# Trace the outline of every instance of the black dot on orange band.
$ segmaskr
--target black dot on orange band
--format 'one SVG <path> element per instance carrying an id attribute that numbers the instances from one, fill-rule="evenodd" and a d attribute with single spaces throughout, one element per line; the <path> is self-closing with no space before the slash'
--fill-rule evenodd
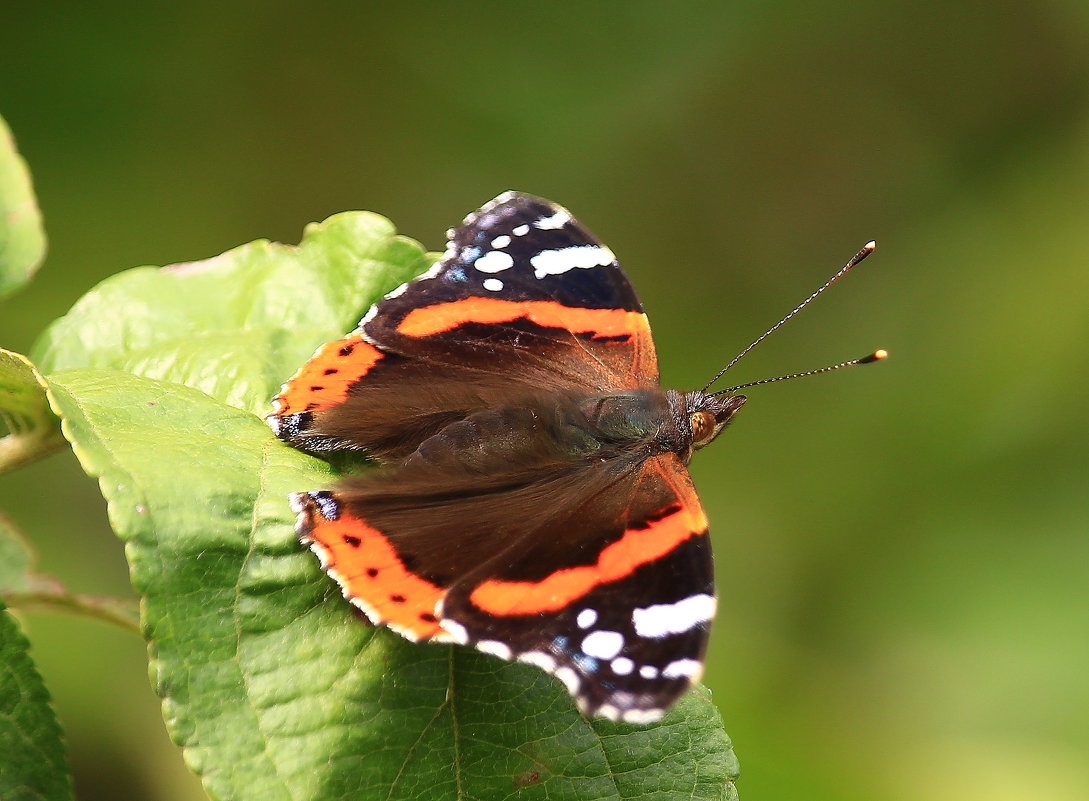
<path id="1" fill-rule="evenodd" d="M 390 600 L 395 603 L 403 603 L 407 600 L 405 596 L 398 594 L 390 595 Z"/>
<path id="2" fill-rule="evenodd" d="M 325 389 L 325 387 L 321 386 L 311 386 L 309 391 L 317 392 L 321 391 Z"/>
<path id="3" fill-rule="evenodd" d="M 342 347 L 339 351 L 339 356 L 347 356 L 351 354 L 355 346 L 350 344 Z"/>
<path id="4" fill-rule="evenodd" d="M 439 620 L 435 615 L 429 612 L 424 612 L 419 614 L 419 619 L 424 622 L 431 623 L 435 623 Z"/>
<path id="5" fill-rule="evenodd" d="M 379 570 L 375 568 L 371 567 L 366 569 L 366 575 L 371 578 L 375 578 L 379 574 Z"/>
<path id="6" fill-rule="evenodd" d="M 359 547 L 362 541 L 361 538 L 352 535 L 345 534 L 343 537 L 343 541 L 347 544 L 354 548 Z"/>
<path id="7" fill-rule="evenodd" d="M 337 368 L 328 368 L 324 370 L 323 374 L 326 375 L 330 375 L 335 374 L 338 372 Z"/>

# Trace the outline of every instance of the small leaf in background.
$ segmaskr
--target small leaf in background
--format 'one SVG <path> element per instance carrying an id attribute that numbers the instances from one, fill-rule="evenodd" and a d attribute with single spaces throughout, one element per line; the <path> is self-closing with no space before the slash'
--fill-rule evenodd
<path id="1" fill-rule="evenodd" d="M 61 732 L 50 704 L 50 698 L 29 654 L 27 641 L 19 630 L 15 619 L 0 601 L 0 799 L 7 801 L 70 801 L 74 796 Z"/>
<path id="2" fill-rule="evenodd" d="M 65 444 L 60 432 L 57 418 L 50 411 L 41 377 L 26 357 L 0 348 L 0 473 L 47 455 Z"/>
<path id="3" fill-rule="evenodd" d="M 0 118 L 0 299 L 14 292 L 30 280 L 44 258 L 46 242 L 40 212 L 34 195 L 28 168 L 17 151 L 12 133 L 2 118 Z"/>
<path id="4" fill-rule="evenodd" d="M 737 765 L 717 712 L 705 694 L 691 693 L 657 726 L 637 727 L 581 718 L 561 684 L 532 666 L 512 664 L 457 646 L 416 645 L 359 621 L 296 538 L 286 496 L 289 491 L 327 486 L 334 476 L 327 464 L 279 443 L 261 420 L 188 387 L 111 370 L 79 369 L 49 376 L 51 399 L 84 470 L 99 478 L 113 527 L 125 542 L 134 584 L 144 598 L 144 629 L 151 642 L 152 672 L 172 737 L 185 748 L 186 759 L 215 799 L 500 799 L 733 799 Z"/>
<path id="5" fill-rule="evenodd" d="M 12 521 L 0 511 L 0 595 L 13 590 L 22 591 L 28 589 L 32 583 L 33 555 Z"/>
<path id="6" fill-rule="evenodd" d="M 45 608 L 72 614 L 77 614 L 124 627 L 136 633 L 140 632 L 138 611 L 133 603 L 127 599 L 72 593 L 55 577 L 35 572 L 35 556 L 15 524 L 0 511 L 0 601 L 15 609 Z M 1 795 L 0 801 L 7 801 Z"/>
<path id="7" fill-rule="evenodd" d="M 195 387 L 235 407 L 264 416 L 281 383 L 322 344 L 353 329 L 370 304 L 382 294 L 422 272 L 432 261 L 419 244 L 397 234 L 391 222 L 369 212 L 345 212 L 308 226 L 298 247 L 257 240 L 207 260 L 163 268 L 141 267 L 108 278 L 78 301 L 67 315 L 54 322 L 37 341 L 31 356 L 44 374 L 77 367 L 114 369 Z"/>

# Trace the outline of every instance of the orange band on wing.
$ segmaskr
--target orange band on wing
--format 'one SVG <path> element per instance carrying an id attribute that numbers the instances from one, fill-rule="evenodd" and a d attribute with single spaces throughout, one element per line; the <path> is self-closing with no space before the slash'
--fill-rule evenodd
<path id="1" fill-rule="evenodd" d="M 336 520 L 328 520 L 312 509 L 307 512 L 307 522 L 312 526 L 305 534 L 326 571 L 341 587 L 345 596 L 363 609 L 374 623 L 387 625 L 412 640 L 445 639 L 449 636 L 439 627 L 435 607 L 446 591 L 407 570 L 389 541 L 377 530 L 367 525 L 363 520 L 345 515 Z"/>
<path id="2" fill-rule="evenodd" d="M 626 577 L 638 567 L 665 555 L 685 540 L 706 533 L 707 520 L 697 505 L 695 515 L 691 509 L 682 507 L 675 512 L 651 523 L 647 528 L 629 530 L 618 540 L 603 549 L 595 565 L 574 567 L 559 571 L 538 582 L 522 581 L 511 582 L 495 580 L 485 581 L 470 594 L 470 601 L 484 612 L 494 615 L 524 615 L 558 611 L 597 586 Z"/>
<path id="3" fill-rule="evenodd" d="M 344 401 L 347 396 L 349 387 L 363 376 L 383 357 L 383 353 L 362 339 L 358 333 L 353 333 L 342 339 L 328 343 L 320 348 L 314 355 L 287 383 L 284 390 L 276 399 L 279 403 L 275 416 L 282 417 L 291 414 L 328 408 Z"/>
<path id="4" fill-rule="evenodd" d="M 507 301 L 495 298 L 471 297 L 463 300 L 417 308 L 409 312 L 397 327 L 399 331 L 407 336 L 422 337 L 447 331 L 466 323 L 501 323 L 523 318 L 543 327 L 566 329 L 576 333 L 587 333 L 604 337 L 637 334 L 647 327 L 645 314 L 618 309 L 593 309 L 567 306 L 554 301 Z"/>

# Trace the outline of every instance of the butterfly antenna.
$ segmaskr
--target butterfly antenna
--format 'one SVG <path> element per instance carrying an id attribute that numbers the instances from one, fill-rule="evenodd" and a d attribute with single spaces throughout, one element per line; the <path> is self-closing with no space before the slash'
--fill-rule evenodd
<path id="1" fill-rule="evenodd" d="M 886 359 L 889 355 L 885 349 L 879 349 L 861 358 L 847 361 L 814 370 L 780 376 L 742 384 L 711 393 L 714 396 L 731 393 L 738 390 L 760 385 L 825 373 L 848 367 L 872 363 Z"/>
<path id="2" fill-rule="evenodd" d="M 819 288 L 799 304 L 779 321 L 740 352 L 705 385 L 701 391 L 705 392 L 712 385 L 757 345 L 777 330 L 817 297 L 872 253 L 876 247 L 876 241 L 870 241 L 857 253 L 835 274 Z M 766 383 L 819 372 L 823 372 L 856 363 L 866 363 L 883 357 L 872 358 L 867 356 L 864 360 L 857 360 L 794 376 L 785 376 L 755 383 Z"/>

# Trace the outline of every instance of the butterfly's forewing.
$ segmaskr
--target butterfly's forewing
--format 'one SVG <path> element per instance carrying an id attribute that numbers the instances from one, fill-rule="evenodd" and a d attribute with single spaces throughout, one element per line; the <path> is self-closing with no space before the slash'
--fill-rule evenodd
<path id="1" fill-rule="evenodd" d="M 461 226 L 450 232 L 449 246 L 430 277 L 426 274 L 390 297 L 362 322 L 363 335 L 383 349 L 435 364 L 504 375 L 536 388 L 620 389 L 657 383 L 657 364 L 647 320 L 638 297 L 613 254 L 564 209 L 546 200 L 508 192 L 468 217 Z M 517 375 L 509 375 L 513 366 L 518 365 Z"/>
<path id="2" fill-rule="evenodd" d="M 511 393 L 529 389 L 603 391 L 656 385 L 658 372 L 653 342 L 643 307 L 611 251 L 562 208 L 547 201 L 516 193 L 505 193 L 470 216 L 452 232 L 443 258 L 428 272 L 388 294 L 367 313 L 356 331 L 323 347 L 283 388 L 270 419 L 280 436 L 297 446 L 312 450 L 349 447 L 368 450 L 378 456 L 404 457 L 426 438 L 470 410 L 494 406 Z"/>

